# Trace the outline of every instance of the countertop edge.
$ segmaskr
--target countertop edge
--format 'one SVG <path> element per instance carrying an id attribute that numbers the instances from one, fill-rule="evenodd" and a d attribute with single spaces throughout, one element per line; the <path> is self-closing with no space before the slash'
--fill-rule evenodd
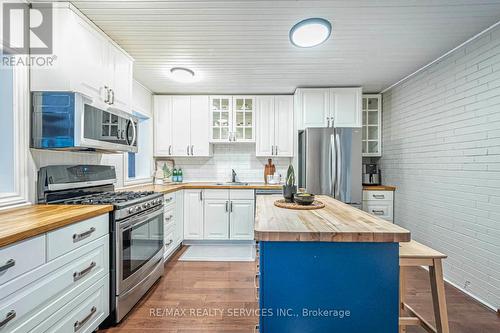
<path id="1" fill-rule="evenodd" d="M 94 210 L 85 212 L 72 216 L 62 218 L 60 219 L 55 217 L 53 222 L 49 222 L 42 225 L 36 226 L 7 235 L 0 237 L 0 247 L 5 247 L 24 240 L 41 235 L 42 234 L 88 219 L 111 212 L 113 209 L 113 205 L 100 205 L 98 206 L 92 206 Z M 14 208 L 13 210 L 19 211 L 33 207 L 33 206 Z"/>
<path id="2" fill-rule="evenodd" d="M 269 242 L 335 242 L 358 243 L 368 242 L 371 243 L 394 243 L 411 242 L 411 232 L 391 233 L 385 233 L 375 234 L 370 232 L 364 233 L 343 233 L 341 234 L 333 232 L 293 232 L 271 231 L 262 231 L 254 230 L 254 238 L 256 241 Z"/>

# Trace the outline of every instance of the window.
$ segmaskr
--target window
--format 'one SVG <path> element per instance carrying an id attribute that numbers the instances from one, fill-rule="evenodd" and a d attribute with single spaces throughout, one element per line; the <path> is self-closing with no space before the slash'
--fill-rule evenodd
<path id="1" fill-rule="evenodd" d="M 141 114 L 135 113 L 133 114 L 139 118 L 138 131 L 138 153 L 129 153 L 125 154 L 124 162 L 125 166 L 125 178 L 124 185 L 131 185 L 137 183 L 149 182 L 152 180 L 153 166 L 153 132 L 152 119 Z"/>
<path id="2" fill-rule="evenodd" d="M 0 65 L 0 176 L 0 209 L 16 205 L 27 203 L 28 198 L 27 177 L 27 158 L 29 129 L 28 106 L 29 97 L 28 76 L 28 68 L 19 65 L 11 67 Z"/>

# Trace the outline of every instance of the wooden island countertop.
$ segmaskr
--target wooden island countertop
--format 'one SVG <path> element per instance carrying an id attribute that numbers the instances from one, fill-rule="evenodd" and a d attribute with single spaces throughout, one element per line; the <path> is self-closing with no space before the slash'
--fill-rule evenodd
<path id="1" fill-rule="evenodd" d="M 283 198 L 279 195 L 256 196 L 256 214 L 254 231 L 255 239 L 259 241 L 332 242 L 407 242 L 411 240 L 410 232 L 405 229 L 360 210 L 352 207 L 328 196 L 317 196 L 317 199 L 326 204 L 325 208 L 314 210 L 293 210 L 275 207 L 273 201 Z"/>
<path id="2" fill-rule="evenodd" d="M 107 213 L 113 210 L 113 205 L 34 205 L 0 211 L 0 247 L 6 246 L 22 240 L 42 234 L 53 230 L 62 227 Z"/>

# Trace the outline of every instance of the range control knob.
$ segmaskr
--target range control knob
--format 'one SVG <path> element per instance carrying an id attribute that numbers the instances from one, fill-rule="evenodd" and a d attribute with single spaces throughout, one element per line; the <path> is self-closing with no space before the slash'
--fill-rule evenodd
<path id="1" fill-rule="evenodd" d="M 141 210 L 141 207 L 140 206 L 136 206 L 135 208 L 135 212 L 137 212 Z"/>
<path id="2" fill-rule="evenodd" d="M 133 213 L 134 212 L 134 208 L 132 207 L 128 209 L 129 214 L 130 213 Z"/>

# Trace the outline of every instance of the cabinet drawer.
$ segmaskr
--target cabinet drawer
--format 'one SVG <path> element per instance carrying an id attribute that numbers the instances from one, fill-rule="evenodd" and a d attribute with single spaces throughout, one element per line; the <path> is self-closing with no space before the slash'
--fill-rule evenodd
<path id="1" fill-rule="evenodd" d="M 41 235 L 27 240 L 22 241 L 0 249 L 0 286 L 5 283 L 35 268 L 44 264 L 46 260 L 45 255 L 45 235 Z"/>
<path id="2" fill-rule="evenodd" d="M 174 191 L 173 193 L 169 193 L 164 195 L 164 205 L 166 206 L 174 204 L 176 200 L 176 194 Z"/>
<path id="3" fill-rule="evenodd" d="M 219 199 L 228 200 L 229 198 L 229 190 L 227 189 L 206 189 L 208 190 L 204 190 L 204 195 L 205 199 Z"/>
<path id="4" fill-rule="evenodd" d="M 165 209 L 164 216 L 164 230 L 166 231 L 167 229 L 172 227 L 175 223 L 175 207 L 173 207 L 171 208 Z"/>
<path id="5" fill-rule="evenodd" d="M 6 331 L 12 331 L 33 321 L 32 314 L 39 312 L 49 312 L 45 315 L 41 315 L 38 317 L 46 317 L 51 314 L 47 309 L 60 297 L 69 291 L 79 287 L 90 282 L 94 283 L 108 273 L 109 269 L 109 238 L 106 236 L 100 246 L 92 250 L 73 260 L 60 268 L 50 272 L 41 278 L 1 300 L 0 311 L 0 321 L 8 318 L 11 313 L 16 315 L 3 328 L 10 327 Z"/>
<path id="6" fill-rule="evenodd" d="M 36 327 L 36 332 L 59 332 L 63 333 L 72 332 L 82 333 L 87 332 L 93 332 L 98 326 L 109 314 L 109 279 L 107 274 L 106 276 L 81 293 L 62 308 Z"/>
<path id="7" fill-rule="evenodd" d="M 167 229 L 169 230 L 165 230 L 165 235 L 164 239 L 165 243 L 165 247 L 164 251 L 165 255 L 168 255 L 175 246 L 176 245 L 174 237 L 174 233 L 175 234 L 173 229 Z"/>
<path id="8" fill-rule="evenodd" d="M 104 214 L 60 229 L 47 233 L 47 260 L 49 261 L 75 249 L 83 245 L 93 241 L 109 233 L 109 214 Z"/>
<path id="9" fill-rule="evenodd" d="M 230 191 L 230 199 L 232 200 L 236 200 L 243 199 L 243 200 L 247 199 L 254 200 L 255 196 L 254 190 L 252 189 L 247 190 L 245 189 L 235 189 Z"/>
<path id="10" fill-rule="evenodd" d="M 365 211 L 380 218 L 388 220 L 392 220 L 393 214 L 393 207 L 392 202 L 371 202 L 369 201 L 364 203 L 363 207 Z"/>
<path id="11" fill-rule="evenodd" d="M 392 201 L 393 199 L 393 191 L 371 191 L 367 190 L 369 191 L 363 191 L 363 200 L 367 201 L 378 200 L 388 200 Z"/>

